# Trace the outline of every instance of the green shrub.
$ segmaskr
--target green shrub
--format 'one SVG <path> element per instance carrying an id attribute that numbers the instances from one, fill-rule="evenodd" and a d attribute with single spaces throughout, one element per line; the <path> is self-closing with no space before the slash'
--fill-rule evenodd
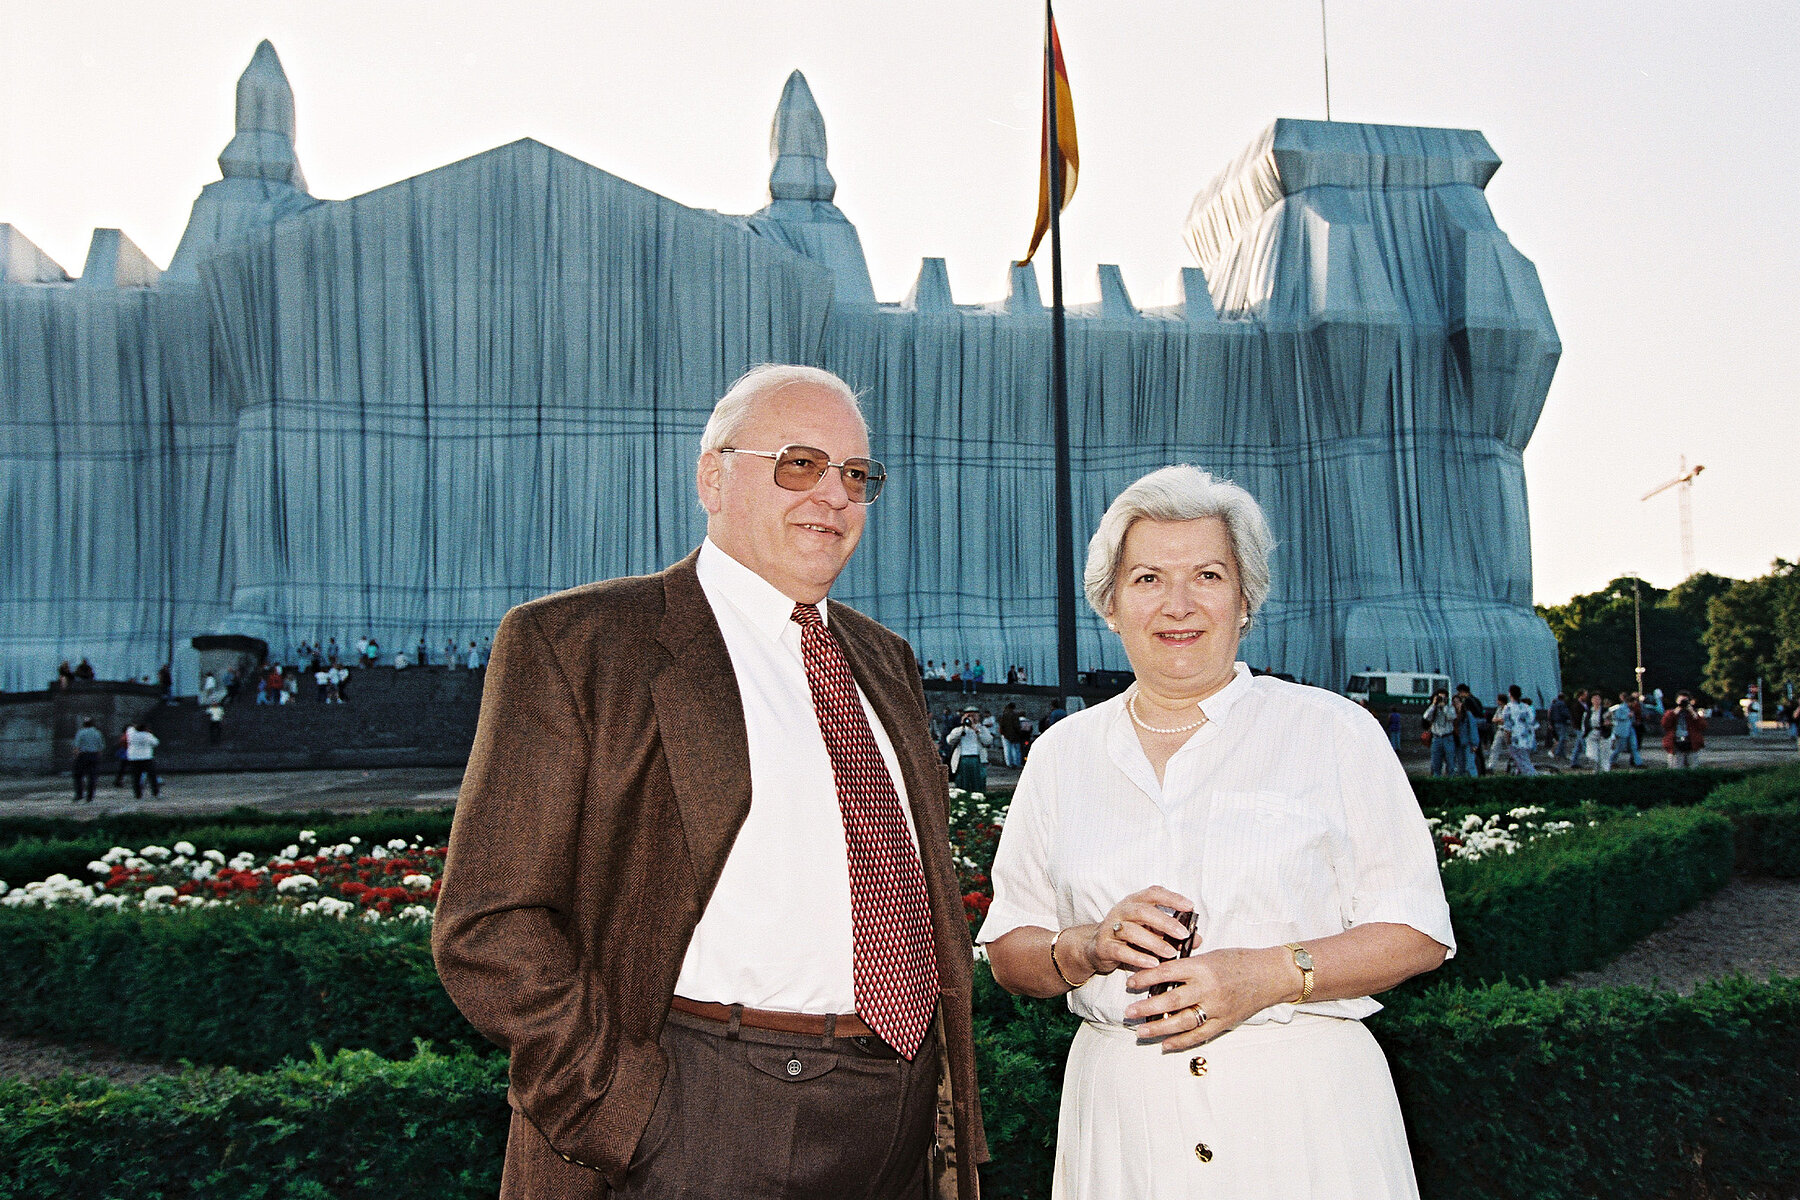
<path id="1" fill-rule="evenodd" d="M 1682 807 L 1696 805 L 1719 786 L 1744 778 L 1750 772 L 1738 769 L 1702 768 L 1683 771 L 1616 771 L 1605 773 L 1573 772 L 1532 776 L 1442 777 L 1413 777 L 1410 781 L 1421 806 L 1427 813 L 1478 811 L 1484 814 L 1532 804 L 1551 809 L 1573 809 L 1590 802 L 1612 808 Z"/>
<path id="2" fill-rule="evenodd" d="M 1800 1174 L 1800 1089 L 1794 1085 L 1800 1056 L 1800 980 L 1760 983 L 1738 977 L 1703 986 L 1693 997 L 1634 989 L 1435 988 L 1423 995 L 1400 1000 L 1368 1022 L 1390 1059 L 1423 1196 L 1430 1200 L 1590 1200 L 1663 1200 L 1674 1197 L 1789 1197 Z"/>
<path id="3" fill-rule="evenodd" d="M 277 821 L 239 823 L 235 817 L 223 824 L 214 816 L 175 827 L 165 823 L 149 831 L 136 825 L 120 829 L 111 826 L 70 839 L 45 840 L 23 837 L 0 850 L 0 879 L 14 885 L 44 879 L 57 872 L 92 883 L 95 877 L 86 866 L 117 844 L 134 850 L 153 843 L 167 846 L 178 840 L 191 841 L 199 850 L 216 849 L 230 855 L 243 850 L 269 855 L 296 841 L 300 829 L 313 829 L 322 844 L 337 844 L 356 836 L 371 845 L 394 838 L 425 837 L 429 843 L 441 844 L 447 840 L 453 810 L 420 811 L 391 809 L 364 814 L 314 813 L 298 818 L 286 813 Z M 113 836 L 123 832 L 142 834 L 134 837 Z"/>
<path id="4" fill-rule="evenodd" d="M 1459 950 L 1437 975 L 1472 982 L 1541 981 L 1597 966 L 1722 886 L 1729 878 L 1735 851 L 1731 823 L 1718 813 L 1699 809 L 1658 809 L 1533 843 L 1512 855 L 1447 864 L 1443 876 Z"/>
<path id="5" fill-rule="evenodd" d="M 204 911 L 0 908 L 0 1023 L 10 1031 L 67 1039 L 98 1039 L 137 1054 L 256 1069 L 308 1055 L 310 1047 L 368 1049 L 387 1056 L 403 1054 L 419 1039 L 487 1045 L 452 1006 L 432 967 L 427 927 L 387 921 L 377 926 L 261 909 L 226 907 Z"/>
<path id="6" fill-rule="evenodd" d="M 484 1199 L 497 1194 L 508 1122 L 504 1059 L 464 1052 L 448 1058 L 423 1049 L 406 1061 L 386 1061 L 369 1052 L 345 1052 L 254 1076 L 223 1070 L 192 1071 L 125 1087 L 72 1077 L 32 1084 L 0 1079 L 0 1197 L 57 1197 L 61 1200 L 143 1200 L 154 1197 L 215 1197 L 232 1200 L 289 1197 L 304 1200 L 357 1196 L 394 1200 Z"/>
<path id="7" fill-rule="evenodd" d="M 1737 832 L 1736 868 L 1740 873 L 1788 878 L 1800 877 L 1800 767 L 1788 767 L 1754 774 L 1716 790 L 1707 801 L 1707 808 L 1723 813 L 1733 822 Z"/>

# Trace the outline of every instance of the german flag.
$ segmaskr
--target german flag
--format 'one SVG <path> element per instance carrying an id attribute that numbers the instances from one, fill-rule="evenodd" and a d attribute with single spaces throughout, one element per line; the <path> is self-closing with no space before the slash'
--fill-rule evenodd
<path id="1" fill-rule="evenodd" d="M 1050 225 L 1052 198 L 1052 110 L 1054 106 L 1055 151 L 1062 173 L 1059 211 L 1066 210 L 1076 190 L 1079 161 L 1079 155 L 1071 92 L 1053 14 L 1046 2 L 1046 44 L 1043 97 L 1040 193 L 1036 223 L 1027 254 L 1021 262 L 1029 263 Z"/>

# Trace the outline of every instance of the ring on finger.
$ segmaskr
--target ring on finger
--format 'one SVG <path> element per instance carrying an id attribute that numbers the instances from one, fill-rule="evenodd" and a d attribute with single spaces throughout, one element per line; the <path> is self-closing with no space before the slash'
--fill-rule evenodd
<path id="1" fill-rule="evenodd" d="M 1111 927 L 1111 932 L 1115 935 L 1119 934 L 1123 926 L 1123 921 L 1115 921 Z"/>
<path id="2" fill-rule="evenodd" d="M 1197 1028 L 1205 1023 L 1209 1018 L 1202 1006 L 1198 1004 L 1191 1006 L 1190 1010 L 1193 1014 L 1195 1018 L 1195 1027 Z"/>

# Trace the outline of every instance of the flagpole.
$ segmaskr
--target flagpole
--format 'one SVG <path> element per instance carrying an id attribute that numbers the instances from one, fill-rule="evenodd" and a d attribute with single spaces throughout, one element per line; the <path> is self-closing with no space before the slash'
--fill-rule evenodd
<path id="1" fill-rule="evenodd" d="M 1072 477 L 1060 236 L 1060 212 L 1063 201 L 1063 172 L 1059 133 L 1051 0 L 1046 0 L 1045 73 L 1050 176 L 1049 234 L 1051 246 L 1053 422 L 1055 457 L 1055 516 L 1057 601 L 1058 689 L 1065 698 L 1073 694 L 1077 681 L 1075 573 L 1072 512 Z"/>

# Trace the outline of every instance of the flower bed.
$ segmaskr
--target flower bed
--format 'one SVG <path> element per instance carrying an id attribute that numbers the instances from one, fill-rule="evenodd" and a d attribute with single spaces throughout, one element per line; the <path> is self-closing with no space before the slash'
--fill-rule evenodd
<path id="1" fill-rule="evenodd" d="M 360 837 L 322 846 L 313 830 L 301 830 L 296 841 L 265 860 L 246 850 L 228 859 L 220 849 L 197 850 L 191 842 L 178 841 L 171 847 L 149 845 L 135 851 L 115 846 L 87 865 L 91 874 L 104 877 L 90 885 L 59 873 L 15 889 L 0 880 L 0 905 L 15 907 L 54 907 L 78 903 L 97 908 L 219 907 L 227 904 L 288 909 L 297 914 L 345 918 L 355 914 L 369 923 L 387 919 L 429 923 L 439 893 L 445 848 L 426 845 L 423 836 L 389 839 L 385 844 L 365 847 Z"/>

